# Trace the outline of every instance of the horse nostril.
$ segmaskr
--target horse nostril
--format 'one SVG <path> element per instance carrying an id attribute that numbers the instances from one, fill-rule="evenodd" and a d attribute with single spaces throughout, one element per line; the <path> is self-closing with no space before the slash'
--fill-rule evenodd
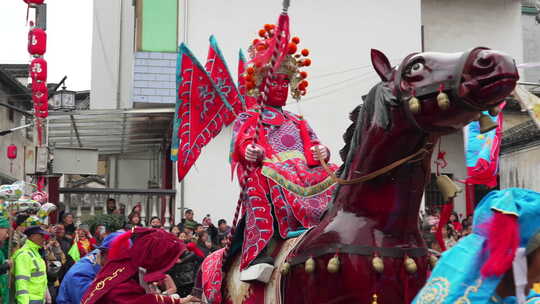
<path id="1" fill-rule="evenodd" d="M 479 57 L 477 61 L 478 65 L 482 67 L 489 67 L 492 63 L 493 62 L 492 59 L 488 57 L 489 58 Z"/>

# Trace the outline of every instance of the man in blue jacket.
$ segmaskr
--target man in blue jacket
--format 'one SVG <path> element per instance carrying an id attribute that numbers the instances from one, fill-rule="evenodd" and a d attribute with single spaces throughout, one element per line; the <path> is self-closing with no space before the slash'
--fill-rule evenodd
<path id="1" fill-rule="evenodd" d="M 71 267 L 64 277 L 61 284 L 56 301 L 57 304 L 79 304 L 83 295 L 92 282 L 103 265 L 105 264 L 108 250 L 115 238 L 119 236 L 123 232 L 114 232 L 105 237 L 100 247 L 91 252 Z"/>

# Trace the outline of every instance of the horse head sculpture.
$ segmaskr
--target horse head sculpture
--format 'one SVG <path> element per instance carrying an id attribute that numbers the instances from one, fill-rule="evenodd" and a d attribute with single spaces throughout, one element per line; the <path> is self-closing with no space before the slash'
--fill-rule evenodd
<path id="1" fill-rule="evenodd" d="M 430 260 L 419 230 L 419 209 L 425 186 L 430 177 L 432 151 L 440 136 L 456 132 L 469 123 L 482 117 L 482 111 L 498 112 L 498 106 L 513 90 L 519 77 L 513 59 L 502 53 L 485 48 L 475 48 L 464 53 L 416 53 L 408 55 L 397 67 L 392 67 L 384 54 L 376 50 L 371 51 L 372 63 L 381 80 L 368 94 L 363 104 L 357 107 L 349 116 L 353 122 L 344 135 L 346 146 L 340 151 L 344 163 L 340 171 L 342 183 L 336 189 L 333 202 L 317 227 L 310 230 L 288 257 L 285 264 L 289 270 L 282 280 L 284 303 L 410 303 L 427 278 Z"/>

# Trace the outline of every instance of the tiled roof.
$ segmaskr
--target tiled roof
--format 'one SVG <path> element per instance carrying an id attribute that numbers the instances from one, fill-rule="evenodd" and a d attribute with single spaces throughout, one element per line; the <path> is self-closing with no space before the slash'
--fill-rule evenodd
<path id="1" fill-rule="evenodd" d="M 534 122 L 533 120 L 529 120 L 505 131 L 503 137 L 501 148 L 501 153 L 503 154 L 512 152 L 526 148 L 532 147 L 540 145 L 540 130 Z"/>

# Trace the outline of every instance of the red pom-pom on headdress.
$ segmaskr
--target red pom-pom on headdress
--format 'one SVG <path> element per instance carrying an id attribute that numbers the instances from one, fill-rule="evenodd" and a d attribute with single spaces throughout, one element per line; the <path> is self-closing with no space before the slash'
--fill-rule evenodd
<path id="1" fill-rule="evenodd" d="M 132 231 L 129 231 L 124 233 L 119 236 L 112 242 L 111 247 L 108 254 L 108 259 L 111 260 L 119 258 L 126 254 L 130 247 L 130 240 L 132 235 Z"/>
<path id="2" fill-rule="evenodd" d="M 481 273 L 484 277 L 504 275 L 511 267 L 515 256 L 516 250 L 518 249 L 520 237 L 518 220 L 517 216 L 509 214 L 504 214 L 494 210 L 494 215 L 492 219 L 481 227 L 487 230 L 487 244 L 488 258 L 481 269 Z"/>

